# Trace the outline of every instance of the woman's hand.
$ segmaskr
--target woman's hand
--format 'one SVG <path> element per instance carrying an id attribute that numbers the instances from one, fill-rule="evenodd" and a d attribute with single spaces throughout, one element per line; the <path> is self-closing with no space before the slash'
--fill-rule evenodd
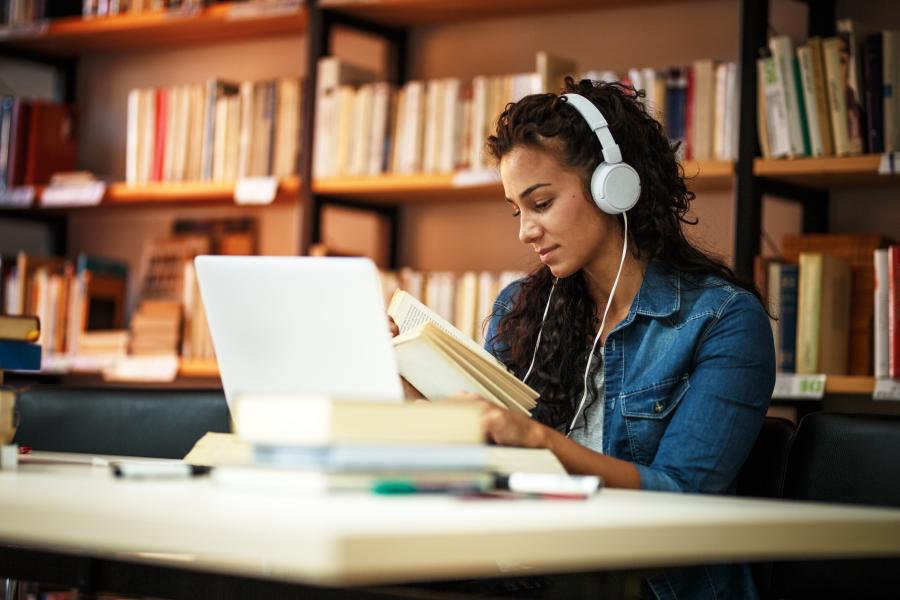
<path id="1" fill-rule="evenodd" d="M 398 336 L 400 332 L 399 328 L 391 316 L 387 315 L 388 328 L 392 337 Z"/>
<path id="2" fill-rule="evenodd" d="M 499 407 L 489 402 L 477 394 L 465 392 L 461 392 L 451 398 L 456 401 L 477 402 L 482 405 L 482 420 L 486 434 L 488 440 L 501 445 L 537 448 L 546 447 L 546 427 L 522 414 Z"/>

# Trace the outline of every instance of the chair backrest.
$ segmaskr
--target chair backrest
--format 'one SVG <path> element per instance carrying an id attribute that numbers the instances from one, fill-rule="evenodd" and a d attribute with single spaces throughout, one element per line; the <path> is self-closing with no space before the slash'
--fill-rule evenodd
<path id="1" fill-rule="evenodd" d="M 900 416 L 811 413 L 802 420 L 792 443 L 786 467 L 783 497 L 787 499 L 900 507 Z M 900 559 L 866 559 L 775 563 L 772 575 L 772 589 L 776 597 L 802 598 L 806 597 L 895 598 L 900 587 Z"/>
<path id="2" fill-rule="evenodd" d="M 39 386 L 24 391 L 17 397 L 18 428 L 13 442 L 46 451 L 167 458 L 183 458 L 199 438 L 209 431 L 226 432 L 230 431 L 230 415 L 222 390 L 190 389 L 94 388 L 77 388 L 61 386 Z"/>
<path id="3" fill-rule="evenodd" d="M 743 496 L 775 498 L 780 497 L 788 455 L 795 430 L 794 424 L 786 419 L 775 417 L 766 417 L 756 441 L 738 476 L 737 485 L 737 494 Z"/>

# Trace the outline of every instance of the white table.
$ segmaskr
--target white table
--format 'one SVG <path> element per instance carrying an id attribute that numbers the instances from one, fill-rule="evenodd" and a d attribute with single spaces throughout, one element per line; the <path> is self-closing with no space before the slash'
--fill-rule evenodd
<path id="1" fill-rule="evenodd" d="M 434 496 L 302 495 L 225 487 L 203 478 L 167 481 L 125 481 L 112 478 L 107 468 L 24 465 L 16 472 L 0 472 L 0 542 L 57 552 L 323 586 L 369 585 L 470 577 L 632 568 L 739 560 L 881 556 L 900 556 L 900 510 L 604 489 L 590 501 L 544 500 L 472 500 Z"/>

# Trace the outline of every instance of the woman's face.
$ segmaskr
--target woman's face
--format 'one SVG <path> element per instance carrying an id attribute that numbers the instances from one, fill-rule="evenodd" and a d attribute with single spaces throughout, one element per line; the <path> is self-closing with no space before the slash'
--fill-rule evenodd
<path id="1" fill-rule="evenodd" d="M 614 217 L 603 212 L 586 196 L 580 175 L 561 166 L 549 152 L 526 147 L 516 147 L 500 160 L 500 173 L 507 201 L 520 221 L 519 238 L 522 243 L 530 245 L 555 277 L 565 278 L 604 256 L 618 256 L 607 252 L 620 236 L 609 234 L 618 230 Z"/>

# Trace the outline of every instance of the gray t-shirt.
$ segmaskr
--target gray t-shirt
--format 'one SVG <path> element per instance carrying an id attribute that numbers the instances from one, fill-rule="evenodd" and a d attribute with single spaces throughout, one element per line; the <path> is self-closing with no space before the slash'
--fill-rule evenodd
<path id="1" fill-rule="evenodd" d="M 603 453 L 603 439 L 605 378 L 604 369 L 600 368 L 594 379 L 594 393 L 593 402 L 589 397 L 585 402 L 585 407 L 581 412 L 569 437 L 581 445 L 597 452 Z M 602 347 L 599 355 L 604 356 Z"/>

